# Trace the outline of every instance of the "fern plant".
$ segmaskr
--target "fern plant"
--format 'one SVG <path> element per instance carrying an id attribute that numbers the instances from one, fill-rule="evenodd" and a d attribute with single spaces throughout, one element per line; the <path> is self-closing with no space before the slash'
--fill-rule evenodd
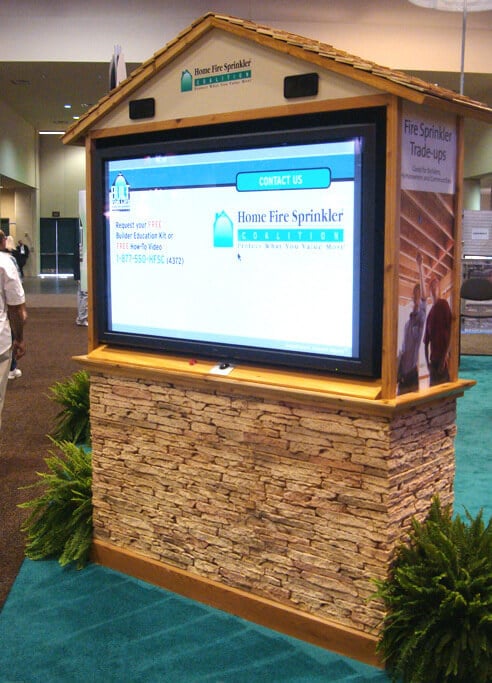
<path id="1" fill-rule="evenodd" d="M 35 560 L 56 557 L 62 566 L 74 562 L 78 568 L 82 568 L 88 561 L 92 537 L 92 467 L 90 450 L 67 441 L 63 442 L 52 441 L 62 453 L 50 452 L 50 456 L 45 459 L 49 471 L 45 473 L 38 473 L 40 480 L 24 488 L 43 488 L 39 496 L 31 500 L 20 504 L 19 507 L 29 509 L 30 513 L 20 528 L 27 534 L 26 557 Z"/>
<path id="2" fill-rule="evenodd" d="M 378 648 L 394 681 L 400 680 L 404 683 L 486 683 L 492 681 L 492 517 L 486 527 L 481 511 L 475 519 L 466 511 L 467 523 L 458 515 L 453 518 L 449 507 L 442 509 L 438 498 L 434 498 L 428 517 L 423 523 L 413 520 L 409 543 L 400 545 L 388 579 L 376 582 L 377 588 L 376 596 L 383 599 L 386 609 Z"/>
<path id="3" fill-rule="evenodd" d="M 55 425 L 51 434 L 56 441 L 70 441 L 76 443 L 90 444 L 90 427 L 89 394 L 90 385 L 89 374 L 83 370 L 75 373 L 63 382 L 56 382 L 50 389 L 50 398 L 62 407 L 55 419 Z"/>

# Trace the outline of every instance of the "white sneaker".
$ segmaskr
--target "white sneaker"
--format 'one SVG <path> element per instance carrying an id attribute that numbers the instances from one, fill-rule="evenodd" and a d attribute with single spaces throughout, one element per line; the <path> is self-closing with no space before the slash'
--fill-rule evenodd
<path id="1" fill-rule="evenodd" d="M 14 379 L 18 378 L 22 376 L 22 372 L 19 368 L 15 368 L 14 370 L 9 372 L 8 379 Z"/>

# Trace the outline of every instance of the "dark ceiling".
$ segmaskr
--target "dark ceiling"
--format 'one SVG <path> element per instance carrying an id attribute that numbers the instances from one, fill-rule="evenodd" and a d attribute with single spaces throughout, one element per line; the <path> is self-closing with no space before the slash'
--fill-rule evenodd
<path id="1" fill-rule="evenodd" d="M 8 105 L 38 130 L 65 131 L 77 116 L 82 116 L 86 110 L 109 92 L 109 63 L 23 62 L 0 62 L 0 99 Z M 139 64 L 127 64 L 127 74 L 136 68 Z"/>

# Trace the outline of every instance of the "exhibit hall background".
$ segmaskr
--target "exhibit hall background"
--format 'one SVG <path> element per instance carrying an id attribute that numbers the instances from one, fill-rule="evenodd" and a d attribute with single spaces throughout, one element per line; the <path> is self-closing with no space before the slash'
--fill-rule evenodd
<path id="1" fill-rule="evenodd" d="M 141 64 L 207 11 L 224 12 L 325 42 L 353 54 L 391 68 L 407 70 L 418 75 L 439 71 L 441 86 L 454 79 L 459 82 L 461 23 L 460 13 L 431 11 L 416 6 L 405 0 L 373 0 L 370 4 L 360 0 L 312 0 L 308 13 L 298 3 L 273 0 L 267 4 L 254 0 L 215 1 L 213 8 L 201 0 L 182 3 L 143 0 L 137 4 L 109 0 L 102 4 L 96 1 L 55 3 L 50 0 L 4 0 L 0 7 L 0 64 L 43 62 L 48 65 L 101 62 L 108 65 L 108 83 L 100 83 L 101 97 L 108 91 L 109 63 L 115 44 L 121 45 L 127 64 Z M 13 237 L 25 239 L 34 249 L 26 273 L 33 276 L 39 272 L 39 218 L 59 214 L 61 218 L 78 216 L 78 192 L 85 187 L 85 153 L 83 148 L 64 146 L 58 137 L 38 135 L 36 128 L 16 111 L 0 92 L 0 217 L 9 217 Z M 467 121 L 465 135 L 465 209 L 490 209 L 490 187 L 492 175 L 492 129 L 475 121 Z M 492 60 L 492 11 L 468 14 L 467 27 L 465 95 L 468 83 L 482 82 L 489 73 Z"/>

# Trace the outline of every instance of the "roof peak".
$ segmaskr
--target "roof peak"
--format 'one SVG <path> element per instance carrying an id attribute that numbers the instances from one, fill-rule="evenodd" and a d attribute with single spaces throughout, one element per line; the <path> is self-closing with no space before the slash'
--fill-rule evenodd
<path id="1" fill-rule="evenodd" d="M 138 88 L 212 29 L 222 30 L 314 64 L 319 68 L 334 71 L 349 78 L 367 83 L 375 88 L 421 104 L 427 104 L 455 110 L 459 114 L 492 122 L 492 109 L 487 105 L 453 91 L 425 81 L 401 71 L 389 68 L 339 49 L 329 44 L 293 33 L 230 15 L 208 12 L 196 20 L 155 53 L 68 129 L 62 139 L 66 144 L 82 137 L 96 121 Z"/>

